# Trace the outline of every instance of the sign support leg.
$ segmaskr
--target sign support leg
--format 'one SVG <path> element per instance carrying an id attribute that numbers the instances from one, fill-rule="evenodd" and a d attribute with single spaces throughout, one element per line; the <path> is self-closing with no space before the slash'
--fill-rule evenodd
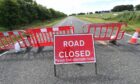
<path id="1" fill-rule="evenodd" d="M 97 63 L 95 63 L 95 74 L 97 75 L 98 74 L 97 71 Z"/>
<path id="2" fill-rule="evenodd" d="M 56 65 L 54 63 L 54 75 L 56 78 L 56 72 L 57 74 L 56 69 Z"/>

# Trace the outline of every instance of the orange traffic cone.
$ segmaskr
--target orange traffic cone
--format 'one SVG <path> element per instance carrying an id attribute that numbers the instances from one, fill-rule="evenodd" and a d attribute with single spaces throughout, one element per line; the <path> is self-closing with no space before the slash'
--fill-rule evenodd
<path id="1" fill-rule="evenodd" d="M 130 44 L 137 44 L 138 38 L 138 34 L 140 34 L 136 31 L 133 35 L 131 39 L 129 41 Z"/>

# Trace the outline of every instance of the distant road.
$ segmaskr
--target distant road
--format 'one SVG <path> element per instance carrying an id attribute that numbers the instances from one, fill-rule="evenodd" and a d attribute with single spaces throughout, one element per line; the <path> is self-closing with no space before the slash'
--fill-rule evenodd
<path id="1" fill-rule="evenodd" d="M 25 53 L 16 54 L 14 53 L 9 53 L 0 57 L 0 84 L 140 84 L 140 45 L 131 45 L 126 42 L 132 37 L 125 35 L 124 39 L 119 41 L 118 42 L 119 46 L 111 45 L 113 44 L 103 45 L 97 42 L 95 42 L 95 48 L 97 60 L 98 70 L 98 75 L 95 75 L 95 71 L 94 64 L 83 64 L 83 66 L 78 66 L 73 64 L 71 65 L 57 65 L 57 75 L 60 77 L 54 77 L 53 70 L 53 49 L 51 48 L 46 47 L 42 52 L 38 53 L 36 48 L 32 49 L 31 52 Z M 55 27 L 65 25 L 73 25 L 75 28 L 75 32 L 78 33 L 82 33 L 82 25 L 89 23 L 85 21 L 83 21 L 75 17 L 68 17 L 58 24 L 53 27 Z"/>

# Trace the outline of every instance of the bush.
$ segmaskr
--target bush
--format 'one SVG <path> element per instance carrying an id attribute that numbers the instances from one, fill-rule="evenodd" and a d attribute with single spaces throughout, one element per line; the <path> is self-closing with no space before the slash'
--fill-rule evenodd
<path id="1" fill-rule="evenodd" d="M 131 27 L 125 27 L 127 28 L 123 28 L 121 29 L 127 32 L 131 32 L 136 30 L 135 29 Z"/>
<path id="2" fill-rule="evenodd" d="M 110 11 L 115 12 L 119 12 L 127 10 L 130 11 L 134 11 L 134 9 L 133 5 L 120 5 L 116 6 Z"/>
<path id="3" fill-rule="evenodd" d="M 57 18 L 66 16 L 67 15 L 63 13 L 55 10 L 53 9 L 48 9 L 45 7 L 36 3 L 34 0 L 1 0 L 0 7 L 0 26 L 6 27 L 7 29 L 12 30 L 18 26 L 21 25 L 29 24 L 35 21 L 39 21 L 38 20 L 42 21 L 49 20 L 53 18 Z"/>
<path id="4" fill-rule="evenodd" d="M 138 19 L 137 16 L 138 16 L 136 12 L 125 12 L 121 14 L 120 14 L 116 17 L 114 18 L 118 19 L 119 22 L 130 22 Z M 139 17 L 139 19 L 140 19 L 140 18 Z"/>
<path id="5" fill-rule="evenodd" d="M 135 6 L 135 7 L 138 12 L 140 9 L 140 4 L 138 5 Z"/>

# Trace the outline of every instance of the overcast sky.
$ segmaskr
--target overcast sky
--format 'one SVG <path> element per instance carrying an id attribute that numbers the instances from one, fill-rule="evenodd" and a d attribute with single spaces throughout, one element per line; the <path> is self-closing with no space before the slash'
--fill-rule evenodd
<path id="1" fill-rule="evenodd" d="M 63 12 L 67 14 L 75 13 L 84 12 L 94 12 L 98 10 L 109 10 L 113 8 L 114 6 L 119 5 L 133 4 L 135 7 L 135 5 L 140 4 L 140 0 L 36 0 L 37 3 L 42 4 L 42 5 L 47 7 L 48 8 L 52 8 L 59 11 Z"/>

